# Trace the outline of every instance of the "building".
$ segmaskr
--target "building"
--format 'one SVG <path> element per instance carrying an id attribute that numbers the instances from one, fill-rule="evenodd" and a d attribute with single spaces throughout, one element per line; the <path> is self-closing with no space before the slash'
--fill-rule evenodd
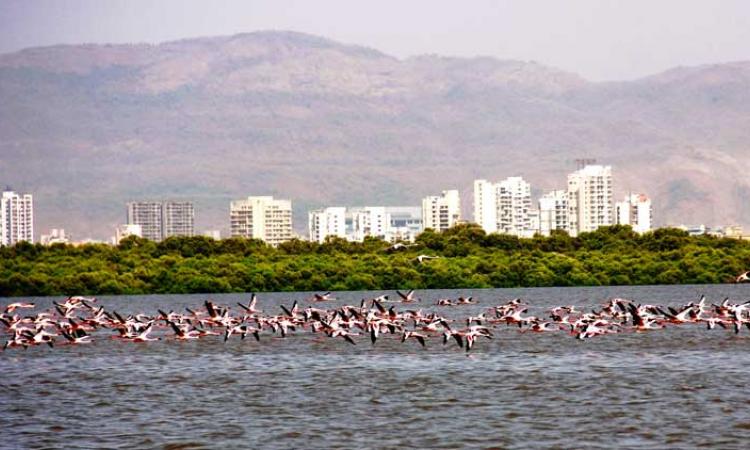
<path id="1" fill-rule="evenodd" d="M 2 194 L 0 198 L 0 245 L 7 246 L 11 246 L 22 241 L 34 243 L 33 208 L 33 199 L 31 194 L 19 194 L 8 188 Z"/>
<path id="2" fill-rule="evenodd" d="M 325 241 L 326 237 L 331 236 L 339 237 L 345 239 L 346 237 L 346 207 L 328 207 L 328 208 L 310 211 L 308 215 L 309 219 L 308 225 L 309 237 L 310 241 L 321 243 Z"/>
<path id="3" fill-rule="evenodd" d="M 124 239 L 131 236 L 143 237 L 142 226 L 137 224 L 123 224 L 116 227 L 115 231 L 115 235 L 112 240 L 113 245 L 117 245 Z"/>
<path id="4" fill-rule="evenodd" d="M 145 201 L 139 202 L 131 202 L 127 203 L 127 216 L 126 225 L 139 225 L 141 228 L 141 237 L 158 242 L 163 239 L 163 202 Z"/>
<path id="5" fill-rule="evenodd" d="M 202 232 L 202 236 L 212 238 L 210 239 L 219 240 L 221 239 L 221 234 L 220 230 L 212 229 L 210 230 L 205 230 Z"/>
<path id="6" fill-rule="evenodd" d="M 398 206 L 392 207 L 376 206 L 348 207 L 330 207 L 309 212 L 309 240 L 316 242 L 324 242 L 327 236 L 337 236 L 355 242 L 361 242 L 368 237 L 374 237 L 393 242 L 400 240 L 413 241 L 422 230 L 421 207 Z"/>
<path id="7" fill-rule="evenodd" d="M 530 237 L 532 237 L 540 232 L 540 219 L 541 221 L 540 212 L 538 209 L 529 210 L 529 222 L 530 228 L 528 232 Z"/>
<path id="8" fill-rule="evenodd" d="M 630 225 L 635 232 L 642 233 L 649 232 L 652 228 L 652 211 L 651 200 L 644 194 L 630 194 L 625 197 L 624 201 L 616 203 L 615 207 L 616 217 L 616 223 L 622 225 Z"/>
<path id="9" fill-rule="evenodd" d="M 461 220 L 460 203 L 460 199 L 458 190 L 448 190 L 442 192 L 440 196 L 430 196 L 423 199 L 422 206 L 422 217 L 424 229 L 430 228 L 436 231 L 441 232 L 447 230 L 455 225 Z"/>
<path id="10" fill-rule="evenodd" d="M 141 225 L 142 237 L 151 240 L 158 242 L 169 237 L 175 236 L 194 237 L 194 208 L 192 202 L 176 201 L 167 201 L 163 202 L 153 201 L 144 201 L 127 203 L 127 225 Z"/>
<path id="11" fill-rule="evenodd" d="M 164 239 L 174 236 L 190 237 L 194 236 L 194 207 L 192 202 L 180 201 L 182 202 L 170 201 L 163 204 L 163 231 L 162 235 Z"/>
<path id="12" fill-rule="evenodd" d="M 67 244 L 70 242 L 70 238 L 66 234 L 64 229 L 60 229 L 52 228 L 49 234 L 44 234 L 40 236 L 40 244 L 47 246 L 55 244 Z"/>
<path id="13" fill-rule="evenodd" d="M 691 236 L 697 236 L 709 234 L 711 230 L 703 224 L 696 225 L 680 225 L 675 227 L 682 230 L 686 232 Z"/>
<path id="14" fill-rule="evenodd" d="M 385 207 L 379 206 L 366 206 L 351 209 L 347 221 L 347 235 L 351 241 L 362 242 L 365 237 L 377 237 L 385 239 L 389 232 L 391 219 Z"/>
<path id="15" fill-rule="evenodd" d="M 252 196 L 245 199 L 230 202 L 230 222 L 231 236 L 258 239 L 262 240 L 271 245 L 276 245 L 291 240 L 293 236 L 292 229 L 292 205 L 290 200 L 275 199 L 271 196 Z"/>
<path id="16" fill-rule="evenodd" d="M 497 184 L 496 192 L 497 204 L 497 231 L 501 233 L 513 235 L 521 237 L 531 237 L 535 232 L 531 225 L 531 191 L 530 184 L 521 177 L 509 177 Z"/>
<path id="17" fill-rule="evenodd" d="M 543 195 L 538 201 L 539 223 L 539 233 L 545 236 L 549 236 L 552 230 L 560 230 L 569 232 L 569 219 L 568 215 L 569 211 L 567 196 L 567 191 L 563 190 L 555 190 Z"/>
<path id="18" fill-rule="evenodd" d="M 386 240 L 391 242 L 402 241 L 408 241 L 413 242 L 418 234 L 423 230 L 422 213 L 422 209 L 418 206 L 411 207 L 409 206 L 404 206 L 400 207 L 386 207 L 385 212 L 390 219 L 389 228 L 386 233 Z"/>
<path id="19" fill-rule="evenodd" d="M 85 238 L 80 240 L 72 241 L 70 245 L 77 247 L 92 245 L 108 245 L 112 243 L 110 242 L 92 238 L 88 237 L 90 238 Z"/>
<path id="20" fill-rule="evenodd" d="M 498 183 L 491 183 L 485 180 L 474 180 L 474 214 L 475 222 L 479 224 L 487 234 L 497 232 L 523 237 L 532 237 L 537 230 L 535 225 L 536 217 L 531 208 L 531 185 L 521 177 L 510 177 Z"/>
<path id="21" fill-rule="evenodd" d="M 583 232 L 591 232 L 602 226 L 613 225 L 612 188 L 612 181 L 611 166 L 589 165 L 568 175 L 568 187 L 567 191 L 568 203 L 569 234 L 576 236 Z"/>
<path id="22" fill-rule="evenodd" d="M 486 233 L 494 233 L 498 231 L 497 222 L 497 189 L 496 184 L 483 179 L 474 181 L 474 219 L 475 223 L 479 224 Z"/>

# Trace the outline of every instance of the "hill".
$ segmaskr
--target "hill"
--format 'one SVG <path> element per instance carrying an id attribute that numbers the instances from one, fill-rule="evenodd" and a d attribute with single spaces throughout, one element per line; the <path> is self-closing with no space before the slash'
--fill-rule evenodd
<path id="1" fill-rule="evenodd" d="M 34 48 L 0 56 L 0 182 L 35 194 L 37 233 L 60 226 L 79 236 L 110 236 L 115 225 L 124 221 L 126 200 L 170 197 L 196 201 L 197 228 L 228 228 L 228 201 L 250 195 L 271 194 L 294 200 L 296 229 L 305 230 L 307 208 L 325 205 L 418 204 L 422 196 L 452 187 L 463 190 L 465 213 L 469 214 L 472 179 L 524 175 L 536 192 L 563 187 L 576 158 L 588 157 L 613 166 L 618 197 L 629 191 L 645 191 L 653 197 L 656 223 L 750 224 L 750 183 L 746 153 L 750 139 L 750 62 L 673 69 L 644 79 L 614 83 L 591 83 L 578 76 L 532 62 L 479 58 L 465 59 L 427 55 L 401 60 L 370 49 L 294 32 L 259 32 L 225 37 L 189 39 L 155 45 L 86 45 Z"/>

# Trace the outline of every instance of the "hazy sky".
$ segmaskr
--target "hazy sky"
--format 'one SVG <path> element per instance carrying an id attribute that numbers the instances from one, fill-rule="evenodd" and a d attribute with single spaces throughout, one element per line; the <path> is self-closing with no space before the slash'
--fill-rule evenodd
<path id="1" fill-rule="evenodd" d="M 399 57 L 428 53 L 456 56 L 488 55 L 503 58 L 533 60 L 580 74 L 591 80 L 629 79 L 654 73 L 676 66 L 750 59 L 750 0 L 691 1 L 687 0 L 583 0 L 577 1 L 507 0 L 444 1 L 436 0 L 312 0 L 230 1 L 158 0 L 0 0 L 0 54 L 28 47 L 61 43 L 98 43 L 157 42 L 197 36 L 222 35 L 268 29 L 300 31 L 325 36 L 342 42 L 365 45 Z"/>

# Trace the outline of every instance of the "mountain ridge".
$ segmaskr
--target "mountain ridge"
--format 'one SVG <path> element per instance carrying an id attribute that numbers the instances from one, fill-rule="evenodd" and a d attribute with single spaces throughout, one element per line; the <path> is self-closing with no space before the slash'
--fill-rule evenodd
<path id="1" fill-rule="evenodd" d="M 672 69 L 633 81 L 595 82 L 539 63 L 482 57 L 462 58 L 427 55 L 398 59 L 378 51 L 301 33 L 264 31 L 231 36 L 179 40 L 158 44 L 67 46 L 46 47 L 0 55 L 0 123 L 0 181 L 34 193 L 37 206 L 37 235 L 51 227 L 64 227 L 79 235 L 108 236 L 123 219 L 126 200 L 169 197 L 195 200 L 198 227 L 227 229 L 229 200 L 249 195 L 272 194 L 295 201 L 295 228 L 301 232 L 306 224 L 306 208 L 337 204 L 417 204 L 424 195 L 451 188 L 463 189 L 464 213 L 470 212 L 471 183 L 474 178 L 498 179 L 523 174 L 537 192 L 565 186 L 565 175 L 574 169 L 574 159 L 587 156 L 614 167 L 617 197 L 629 191 L 644 191 L 654 199 L 655 220 L 660 224 L 695 223 L 750 224 L 750 205 L 745 206 L 750 187 L 744 155 L 750 140 L 750 61 Z"/>

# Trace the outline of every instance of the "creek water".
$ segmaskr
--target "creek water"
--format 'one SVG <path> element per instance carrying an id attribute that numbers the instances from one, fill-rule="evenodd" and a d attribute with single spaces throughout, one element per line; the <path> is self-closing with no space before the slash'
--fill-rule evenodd
<path id="1" fill-rule="evenodd" d="M 96 333 L 92 345 L 12 348 L 0 353 L 0 447 L 5 448 L 402 448 L 698 448 L 746 448 L 750 423 L 750 399 L 747 395 L 750 370 L 750 331 L 744 329 L 739 333 L 697 325 L 685 325 L 641 333 L 620 333 L 579 341 L 565 331 L 520 334 L 517 327 L 498 326 L 493 340 L 480 340 L 468 355 L 454 344 L 444 346 L 438 337 L 429 339 L 425 349 L 416 342 L 383 337 L 373 346 L 365 335 L 357 338 L 357 345 L 299 330 L 286 338 L 263 334 L 259 343 L 252 339 L 210 337 L 183 343 L 170 339 L 140 344 L 118 341 Z M 417 291 L 420 303 L 395 306 L 399 310 L 421 308 L 461 319 L 520 296 L 531 308 L 529 313 L 544 314 L 551 306 L 571 304 L 594 309 L 614 296 L 641 303 L 677 305 L 695 301 L 703 294 L 714 304 L 729 296 L 734 303 L 750 299 L 750 285 L 710 285 Z M 206 298 L 229 306 L 248 299 L 247 294 L 100 297 L 98 303 L 123 314 L 200 308 Z M 258 305 L 266 314 L 280 312 L 279 304 L 290 305 L 295 299 L 307 306 L 310 293 L 259 293 Z M 331 308 L 393 292 L 336 292 L 336 300 L 314 306 Z M 472 295 L 480 304 L 449 308 L 433 306 L 437 298 Z M 36 312 L 52 306 L 53 298 L 36 298 Z M 18 299 L 0 299 L 1 307 Z"/>

